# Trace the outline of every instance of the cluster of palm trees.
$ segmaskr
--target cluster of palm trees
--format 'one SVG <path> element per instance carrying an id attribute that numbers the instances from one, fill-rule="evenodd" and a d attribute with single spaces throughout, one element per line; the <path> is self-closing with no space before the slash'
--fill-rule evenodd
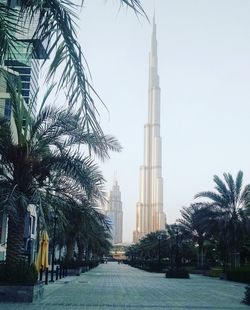
<path id="1" fill-rule="evenodd" d="M 198 193 L 194 198 L 200 200 L 192 204 L 188 207 L 183 207 L 181 211 L 181 217 L 174 225 L 167 225 L 166 231 L 160 231 L 151 233 L 147 235 L 138 243 L 130 247 L 127 254 L 131 260 L 145 261 L 155 259 L 160 259 L 167 264 L 175 265 L 184 264 L 196 265 L 200 268 L 207 267 L 213 265 L 219 265 L 225 267 L 238 267 L 242 264 L 249 263 L 250 257 L 250 220 L 249 213 L 250 185 L 243 186 L 243 172 L 239 171 L 235 180 L 230 173 L 223 173 L 223 179 L 215 175 L 213 179 L 215 183 L 215 190 Z"/>
<path id="2" fill-rule="evenodd" d="M 26 214 L 29 205 L 35 205 L 38 216 L 38 231 L 46 230 L 51 231 L 53 224 L 52 212 L 58 219 L 58 236 L 57 241 L 60 248 L 64 246 L 67 248 L 66 255 L 69 260 L 73 257 L 75 247 L 77 243 L 79 261 L 83 258 L 83 253 L 94 253 L 99 256 L 108 251 L 110 244 L 110 223 L 104 214 L 100 211 L 99 206 L 105 199 L 104 186 L 105 180 L 93 157 L 103 160 L 108 159 L 110 151 L 121 151 L 121 146 L 114 137 L 105 135 L 102 130 L 96 117 L 98 113 L 93 97 L 99 97 L 87 79 L 88 68 L 76 34 L 77 17 L 84 2 L 48 0 L 37 1 L 29 0 L 20 0 L 17 8 L 12 5 L 12 1 L 0 1 L 0 81 L 5 81 L 11 102 L 12 110 L 11 120 L 0 118 L 0 212 L 6 214 L 8 218 L 8 234 L 6 260 L 7 266 L 12 266 L 24 259 L 24 242 L 23 238 Z M 45 47 L 47 56 L 45 60 L 49 62 L 49 68 L 47 72 L 47 82 L 49 86 L 36 116 L 32 116 L 31 111 L 32 107 L 27 107 L 21 93 L 21 81 L 4 67 L 6 58 L 14 60 L 18 52 L 16 47 L 19 43 L 17 34 L 27 31 L 23 26 L 30 27 L 33 21 L 37 22 L 33 36 L 33 40 L 37 38 L 46 43 Z M 50 97 L 54 90 L 66 94 L 66 100 L 65 107 L 58 108 L 48 103 Z M 121 5 L 125 5 L 133 9 L 136 13 L 145 15 L 139 0 L 120 0 Z M 56 86 L 54 79 L 56 72 L 60 72 L 60 78 Z M 31 46 L 27 45 L 27 53 Z"/>

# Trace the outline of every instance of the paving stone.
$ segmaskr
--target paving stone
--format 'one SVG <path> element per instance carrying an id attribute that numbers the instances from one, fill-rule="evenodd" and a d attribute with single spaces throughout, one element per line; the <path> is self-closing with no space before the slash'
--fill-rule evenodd
<path id="1" fill-rule="evenodd" d="M 110 262 L 111 263 L 101 265 L 89 272 L 83 274 L 79 277 L 70 277 L 60 280 L 61 284 L 56 283 L 50 284 L 46 287 L 45 296 L 43 299 L 32 304 L 0 304 L 0 310 L 90 310 L 122 310 L 126 309 L 135 310 L 147 310 L 151 309 L 155 310 L 168 309 L 178 310 L 191 309 L 211 309 L 215 310 L 226 309 L 230 310 L 245 309 L 249 309 L 249 307 L 241 303 L 246 285 L 238 283 L 225 281 L 192 274 L 190 279 L 166 279 L 163 274 L 150 273 L 133 268 L 129 266 Z"/>

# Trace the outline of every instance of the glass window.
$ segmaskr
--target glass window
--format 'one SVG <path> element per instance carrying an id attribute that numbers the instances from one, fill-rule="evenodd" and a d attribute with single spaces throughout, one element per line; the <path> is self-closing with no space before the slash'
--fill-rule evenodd
<path id="1" fill-rule="evenodd" d="M 22 83 L 22 88 L 25 89 L 29 89 L 29 85 L 31 84 L 28 83 Z"/>
<path id="2" fill-rule="evenodd" d="M 4 117 L 9 120 L 11 119 L 11 113 L 12 107 L 11 109 L 12 104 L 11 106 L 11 101 L 10 99 L 6 99 L 5 102 Z"/>
<path id="3" fill-rule="evenodd" d="M 34 234 L 35 234 L 35 217 L 33 216 L 31 216 L 32 220 L 31 233 Z"/>
<path id="4" fill-rule="evenodd" d="M 23 97 L 29 97 L 29 90 L 22 90 L 21 92 Z"/>

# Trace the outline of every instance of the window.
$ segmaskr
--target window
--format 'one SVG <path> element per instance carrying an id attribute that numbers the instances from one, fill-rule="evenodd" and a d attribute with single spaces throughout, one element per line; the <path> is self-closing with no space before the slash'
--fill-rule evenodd
<path id="1" fill-rule="evenodd" d="M 10 99 L 6 99 L 5 102 L 4 117 L 9 120 L 11 119 L 11 114 L 12 108 L 11 101 Z"/>
<path id="2" fill-rule="evenodd" d="M 35 217 L 33 216 L 31 216 L 32 222 L 31 220 L 32 224 L 31 228 L 31 232 L 34 236 L 35 232 Z"/>

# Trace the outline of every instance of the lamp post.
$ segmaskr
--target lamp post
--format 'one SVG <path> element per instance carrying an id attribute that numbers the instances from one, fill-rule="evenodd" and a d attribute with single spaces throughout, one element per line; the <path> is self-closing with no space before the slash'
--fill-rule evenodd
<path id="1" fill-rule="evenodd" d="M 51 274 L 51 278 L 50 282 L 54 282 L 54 268 L 55 252 L 55 245 L 56 231 L 56 227 L 58 216 L 54 213 L 53 212 L 52 217 L 54 221 L 54 226 L 53 237 L 52 254 L 52 263 Z"/>
<path id="2" fill-rule="evenodd" d="M 158 236 L 157 234 L 158 244 L 158 260 L 159 272 L 161 268 L 161 241 L 163 236 L 161 235 L 163 234 L 159 234 Z"/>

